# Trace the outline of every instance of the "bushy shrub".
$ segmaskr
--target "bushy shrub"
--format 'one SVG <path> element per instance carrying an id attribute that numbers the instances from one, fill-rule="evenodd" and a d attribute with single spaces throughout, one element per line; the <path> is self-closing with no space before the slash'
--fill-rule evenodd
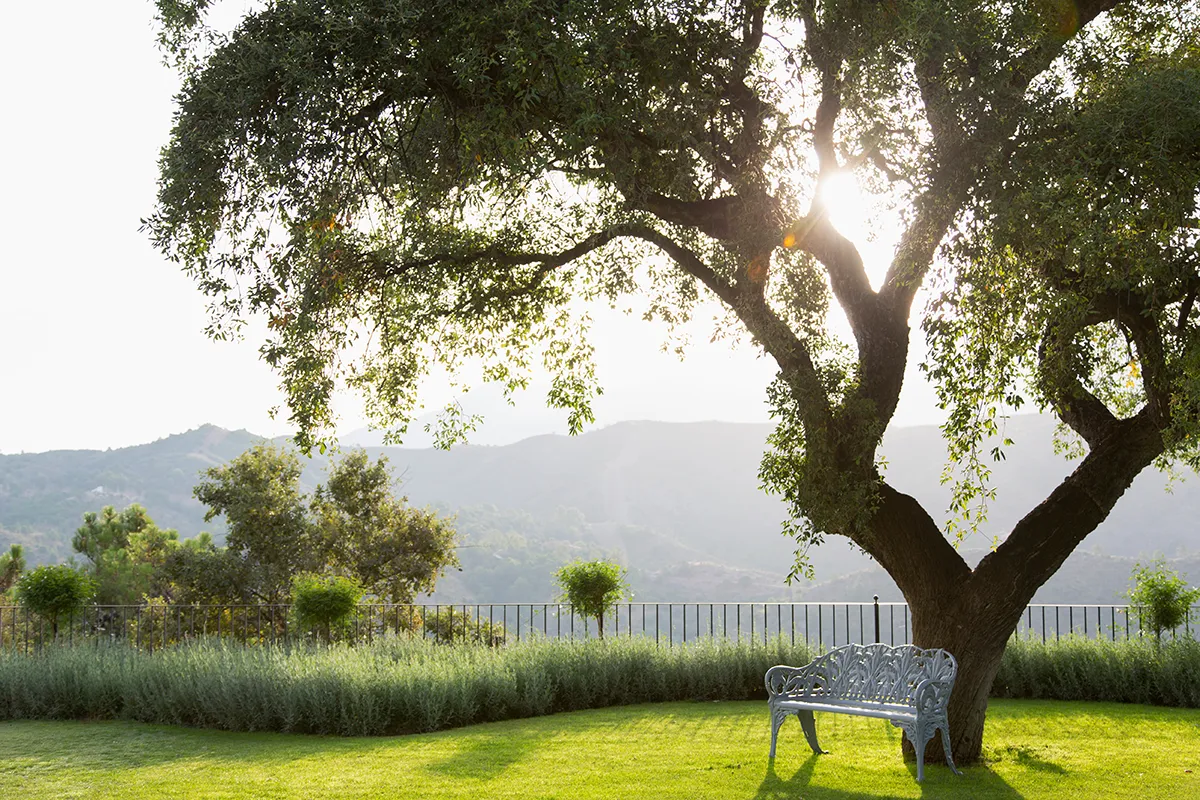
<path id="1" fill-rule="evenodd" d="M 1128 593 L 1129 602 L 1137 608 L 1143 629 L 1149 629 L 1153 634 L 1157 644 L 1161 644 L 1162 634 L 1167 631 L 1171 631 L 1183 624 L 1193 604 L 1200 600 L 1200 589 L 1188 588 L 1186 582 L 1175 572 L 1167 568 L 1164 560 L 1159 559 L 1146 566 L 1136 564 L 1131 579 L 1134 585 Z"/>
<path id="2" fill-rule="evenodd" d="M 343 628 L 363 596 L 363 589 L 356 581 L 340 576 L 305 573 L 295 577 L 292 582 L 292 598 L 293 610 L 300 625 L 305 628 L 317 628 L 321 630 L 326 641 L 331 641 L 333 631 Z"/>
<path id="3" fill-rule="evenodd" d="M 1189 638 L 1164 643 L 1160 648 L 1140 639 L 1114 641 L 1069 637 L 1044 643 L 1038 639 L 1014 637 L 1009 643 L 993 686 L 992 695 L 997 697 L 1108 701 L 1189 707 L 1200 707 L 1200 644 Z"/>
<path id="4" fill-rule="evenodd" d="M 353 646 L 245 646 L 222 640 L 194 642 L 152 652 L 121 644 L 91 643 L 83 647 L 48 647 L 32 654 L 0 651 L 0 718 L 117 719 L 248 731 L 261 730 L 347 735 L 376 735 L 437 730 L 475 723 L 626 704 L 686 700 L 764 700 L 763 676 L 770 665 L 807 663 L 814 654 L 804 645 L 778 639 L 765 646 L 706 640 L 668 647 L 643 637 L 561 641 L 534 639 L 498 648 L 459 644 L 441 645 L 430 639 L 400 635 Z M 1164 643 L 1160 652 L 1147 639 L 1115 642 L 1068 638 L 1057 643 L 1015 638 L 1007 649 L 992 691 L 995 697 L 1092 700 L 1200 707 L 1200 644 L 1190 639 Z"/>
<path id="5" fill-rule="evenodd" d="M 20 603 L 31 611 L 50 622 L 53 636 L 57 637 L 59 621 L 62 616 L 79 612 L 95 591 L 95 582 L 87 575 L 67 565 L 49 565 L 36 568 L 22 576 L 17 583 L 17 594 Z"/>
<path id="6" fill-rule="evenodd" d="M 146 722 L 248 731 L 276 731 L 347 735 L 377 735 L 429 731 L 483 722 L 634 703 L 697 700 L 765 699 L 763 676 L 770 666 L 780 663 L 805 664 L 812 656 L 804 646 L 779 641 L 751 646 L 705 641 L 667 648 L 645 638 L 574 641 L 523 640 L 500 649 L 460 644 L 440 645 L 428 639 L 399 636 L 355 646 L 336 644 L 326 647 L 245 646 L 225 641 L 194 642 L 152 652 L 118 644 L 47 648 L 32 656 L 0 651 L 0 719 L 45 718 L 131 719 Z"/>
<path id="7" fill-rule="evenodd" d="M 586 618 L 596 618 L 600 637 L 604 637 L 604 615 L 628 594 L 628 586 L 625 580 L 626 570 L 614 563 L 602 560 L 585 562 L 579 561 L 563 566 L 556 572 L 555 578 L 562 591 L 561 599 L 572 606 L 574 610 Z"/>

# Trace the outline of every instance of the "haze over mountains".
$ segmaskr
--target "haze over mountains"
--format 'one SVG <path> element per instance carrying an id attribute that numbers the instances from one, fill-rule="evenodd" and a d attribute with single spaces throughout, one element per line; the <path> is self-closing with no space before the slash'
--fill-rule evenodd
<path id="1" fill-rule="evenodd" d="M 792 561 L 793 543 L 778 533 L 785 507 L 758 488 L 757 469 L 769 424 L 625 422 L 575 437 L 542 435 L 504 446 L 462 446 L 450 450 L 367 447 L 372 456 L 385 451 L 411 503 L 458 514 L 463 572 L 450 574 L 439 584 L 438 601 L 537 602 L 553 599 L 551 572 L 570 558 L 609 555 L 629 564 L 635 595 L 644 600 L 828 600 L 901 599 L 893 584 L 868 558 L 836 538 L 811 552 L 817 583 L 788 587 L 782 582 Z M 201 470 L 228 460 L 261 439 L 250 433 L 205 426 L 151 443 L 109 451 L 66 451 L 0 456 L 0 544 L 25 543 L 31 562 L 64 560 L 70 553 L 70 538 L 85 511 L 140 502 L 161 526 L 176 528 L 184 538 L 208 529 L 221 538 L 223 521 L 203 522 L 204 509 L 190 494 Z M 1187 575 L 1200 576 L 1194 520 L 1200 515 L 1200 482 L 1182 481 L 1168 495 L 1165 476 L 1149 471 L 1141 475 L 1111 515 L 1036 598 L 1040 602 L 1118 603 L 1134 560 L 1158 553 L 1177 559 L 1172 565 Z M 1016 442 L 994 472 L 998 494 L 983 536 L 963 543 L 964 557 L 973 562 L 1073 468 L 1052 450 L 1050 419 L 1029 415 L 1009 419 L 1005 433 Z M 936 519 L 944 519 L 950 489 L 939 484 L 945 451 L 936 426 L 892 430 L 883 446 L 889 481 L 921 500 Z M 303 482 L 309 491 L 322 479 L 327 458 L 317 456 L 306 462 Z"/>

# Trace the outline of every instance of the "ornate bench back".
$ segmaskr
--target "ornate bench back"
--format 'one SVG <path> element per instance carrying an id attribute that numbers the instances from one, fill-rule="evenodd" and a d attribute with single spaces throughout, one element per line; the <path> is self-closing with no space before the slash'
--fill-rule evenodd
<path id="1" fill-rule="evenodd" d="M 837 648 L 817 658 L 780 688 L 782 694 L 907 705 L 913 705 L 913 694 L 918 683 L 926 679 L 953 682 L 957 669 L 956 661 L 950 653 L 940 649 L 921 649 L 912 645 L 892 646 L 881 644 L 859 645 L 852 644 Z"/>

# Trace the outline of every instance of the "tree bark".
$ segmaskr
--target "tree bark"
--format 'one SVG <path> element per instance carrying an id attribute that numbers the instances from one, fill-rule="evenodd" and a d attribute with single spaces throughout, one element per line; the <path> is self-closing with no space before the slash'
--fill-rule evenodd
<path id="1" fill-rule="evenodd" d="M 913 619 L 914 644 L 923 647 L 941 647 L 956 657 L 958 671 L 948 710 L 950 740 L 955 762 L 960 766 L 980 761 L 988 698 L 1008 640 L 1016 626 L 1022 609 L 1002 608 L 988 602 L 988 597 L 977 590 L 969 590 L 955 600 L 934 601 L 927 598 L 910 605 Z M 933 737 L 926 750 L 926 763 L 944 763 L 945 758 L 940 737 Z M 913 757 L 911 745 L 905 739 L 904 750 L 906 757 Z"/>

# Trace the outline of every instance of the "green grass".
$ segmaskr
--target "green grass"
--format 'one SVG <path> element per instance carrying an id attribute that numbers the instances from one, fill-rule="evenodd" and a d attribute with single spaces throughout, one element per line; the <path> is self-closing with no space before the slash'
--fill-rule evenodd
<path id="1" fill-rule="evenodd" d="M 812 798 L 1194 798 L 1200 796 L 1200 713 L 1191 710 L 1081 702 L 997 700 L 991 704 L 985 741 L 986 763 L 957 778 L 943 767 L 928 767 L 924 785 L 914 783 L 914 765 L 900 761 L 898 731 L 883 721 L 828 714 L 818 715 L 818 732 L 829 755 L 812 757 L 794 720 L 782 729 L 779 756 L 772 766 L 766 757 L 769 735 L 765 702 L 683 702 L 583 711 L 400 737 L 354 739 L 187 729 L 128 722 L 64 722 L 24 721 L 0 723 L 0 798 L 459 798 L 481 800 L 492 798 Z"/>

